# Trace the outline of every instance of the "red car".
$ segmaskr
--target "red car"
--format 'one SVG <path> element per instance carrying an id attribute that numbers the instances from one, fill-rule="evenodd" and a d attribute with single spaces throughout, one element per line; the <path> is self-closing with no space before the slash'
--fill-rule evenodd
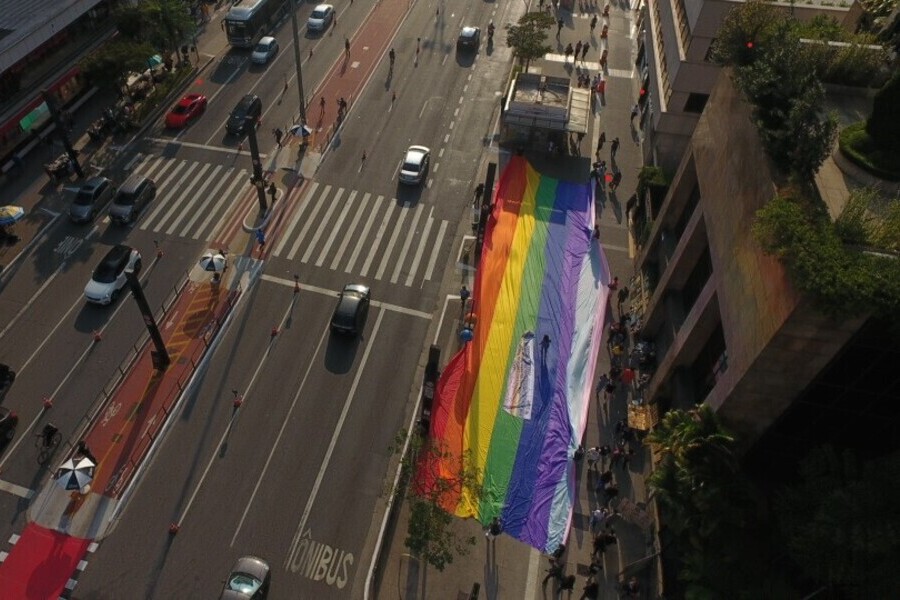
<path id="1" fill-rule="evenodd" d="M 206 108 L 208 102 L 207 97 L 201 94 L 188 94 L 181 99 L 166 116 L 166 127 L 171 128 L 181 128 L 186 126 L 192 121 L 201 115 Z"/>

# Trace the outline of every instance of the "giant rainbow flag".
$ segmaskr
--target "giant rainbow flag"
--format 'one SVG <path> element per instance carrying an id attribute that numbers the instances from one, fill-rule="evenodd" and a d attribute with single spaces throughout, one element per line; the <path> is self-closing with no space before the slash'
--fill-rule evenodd
<path id="1" fill-rule="evenodd" d="M 504 532 L 545 552 L 552 552 L 566 538 L 571 521 L 574 492 L 573 455 L 583 437 L 592 391 L 594 371 L 604 325 L 610 276 L 608 265 L 598 239 L 593 238 L 594 202 L 592 185 L 555 180 L 539 173 L 521 156 L 513 157 L 501 174 L 472 294 L 474 337 L 446 366 L 436 387 L 430 434 L 442 447 L 442 456 L 432 456 L 420 465 L 419 484 L 428 487 L 439 477 L 448 480 L 459 479 L 461 460 L 467 461 L 480 480 L 482 496 L 458 488 L 442 496 L 445 510 L 462 517 L 475 517 L 486 525 L 495 515 L 501 518 Z"/>

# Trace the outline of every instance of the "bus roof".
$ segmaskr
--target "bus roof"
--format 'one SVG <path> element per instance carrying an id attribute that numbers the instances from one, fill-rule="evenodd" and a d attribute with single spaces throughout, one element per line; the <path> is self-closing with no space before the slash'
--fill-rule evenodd
<path id="1" fill-rule="evenodd" d="M 261 6 L 270 0 L 238 0 L 232 7 L 226 15 L 226 19 L 245 20 L 252 16 L 260 6 Z"/>

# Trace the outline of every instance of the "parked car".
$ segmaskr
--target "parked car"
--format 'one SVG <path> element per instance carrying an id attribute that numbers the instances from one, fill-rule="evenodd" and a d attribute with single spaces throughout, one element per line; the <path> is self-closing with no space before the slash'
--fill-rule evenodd
<path id="1" fill-rule="evenodd" d="M 120 186 L 113 200 L 109 210 L 110 218 L 114 222 L 121 225 L 132 223 L 144 208 L 156 197 L 156 185 L 154 181 L 135 172 Z"/>
<path id="2" fill-rule="evenodd" d="M 201 115 L 207 107 L 208 101 L 207 97 L 202 94 L 188 94 L 181 98 L 177 104 L 172 108 L 166 116 L 165 122 L 166 127 L 176 129 L 185 127 Z"/>
<path id="3" fill-rule="evenodd" d="M 84 223 L 92 221 L 98 210 L 109 200 L 113 193 L 113 187 L 111 181 L 104 177 L 94 177 L 87 180 L 78 190 L 72 203 L 69 208 L 69 216 L 72 221 L 78 223 Z"/>
<path id="4" fill-rule="evenodd" d="M 226 129 L 230 134 L 237 135 L 242 135 L 246 133 L 245 129 L 246 117 L 252 117 L 257 124 L 262 112 L 262 106 L 260 98 L 253 94 L 246 94 L 239 102 L 230 115 L 226 125 Z"/>
<path id="5" fill-rule="evenodd" d="M 457 50 L 477 50 L 480 43 L 480 29 L 472 26 L 464 26 L 462 28 L 457 41 Z"/>
<path id="6" fill-rule="evenodd" d="M 258 42 L 251 54 L 251 61 L 256 64 L 266 64 L 277 53 L 279 48 L 277 40 L 271 36 L 265 36 Z"/>
<path id="7" fill-rule="evenodd" d="M 270 568 L 267 562 L 260 558 L 252 556 L 245 556 L 237 560 L 226 581 L 220 600 L 264 600 L 267 596 L 270 584 Z"/>
<path id="8" fill-rule="evenodd" d="M 85 287 L 84 292 L 85 297 L 88 302 L 104 305 L 108 305 L 116 300 L 120 294 L 123 287 L 127 284 L 126 277 L 126 272 L 133 272 L 136 276 L 142 268 L 142 261 L 140 253 L 135 249 L 122 243 L 111 248 L 95 269 L 91 279 Z"/>
<path id="9" fill-rule="evenodd" d="M 0 362 L 0 394 L 6 391 L 12 384 L 15 380 L 16 376 L 16 372 L 7 365 Z"/>
<path id="10" fill-rule="evenodd" d="M 370 289 L 366 286 L 359 284 L 347 284 L 338 295 L 339 299 L 332 316 L 330 326 L 333 333 L 344 334 L 355 336 L 362 332 L 364 328 L 370 302 Z"/>
<path id="11" fill-rule="evenodd" d="M 334 6 L 329 4 L 318 4 L 313 10 L 308 20 L 307 25 L 309 31 L 324 31 L 330 24 L 334 17 Z"/>
<path id="12" fill-rule="evenodd" d="M 16 427 L 18 423 L 18 418 L 17 414 L 4 407 L 0 406 L 0 446 L 9 442 L 14 438 Z"/>
<path id="13" fill-rule="evenodd" d="M 423 146 L 414 145 L 409 147 L 405 155 L 399 171 L 399 178 L 400 182 L 408 184 L 418 184 L 422 182 L 429 168 L 430 154 L 430 149 Z"/>

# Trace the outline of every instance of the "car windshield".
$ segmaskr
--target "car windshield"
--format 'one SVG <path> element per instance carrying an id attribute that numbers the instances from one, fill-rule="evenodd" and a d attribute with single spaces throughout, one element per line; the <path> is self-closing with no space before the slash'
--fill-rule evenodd
<path id="1" fill-rule="evenodd" d="M 259 43 L 255 48 L 256 53 L 257 52 L 264 53 L 268 52 L 269 48 L 269 44 L 267 43 Z"/>
<path id="2" fill-rule="evenodd" d="M 116 279 L 116 269 L 112 266 L 102 262 L 95 270 L 93 274 L 93 280 L 99 283 L 113 283 Z"/>
<path id="3" fill-rule="evenodd" d="M 311 18 L 316 19 L 324 19 L 327 15 L 327 10 L 325 9 L 317 9 L 312 12 Z"/>
<path id="4" fill-rule="evenodd" d="M 190 105 L 186 104 L 182 105 L 183 104 L 180 104 L 176 105 L 172 112 L 175 114 L 184 114 L 188 113 Z"/>
<path id="5" fill-rule="evenodd" d="M 120 192 L 117 195 L 114 203 L 118 205 L 126 206 L 130 206 L 134 204 L 135 200 L 135 195 L 130 193 Z"/>
<path id="6" fill-rule="evenodd" d="M 417 172 L 420 170 L 421 166 L 420 161 L 419 163 L 417 158 L 415 163 L 408 158 L 404 161 L 403 168 L 404 171 Z"/>
<path id="7" fill-rule="evenodd" d="M 89 206 L 93 204 L 93 192 L 90 190 L 79 190 L 76 195 L 74 201 L 74 205 Z"/>
<path id="8" fill-rule="evenodd" d="M 259 579 L 248 574 L 242 573 L 233 573 L 228 583 L 228 589 L 248 595 L 254 594 L 260 587 L 262 583 Z"/>

